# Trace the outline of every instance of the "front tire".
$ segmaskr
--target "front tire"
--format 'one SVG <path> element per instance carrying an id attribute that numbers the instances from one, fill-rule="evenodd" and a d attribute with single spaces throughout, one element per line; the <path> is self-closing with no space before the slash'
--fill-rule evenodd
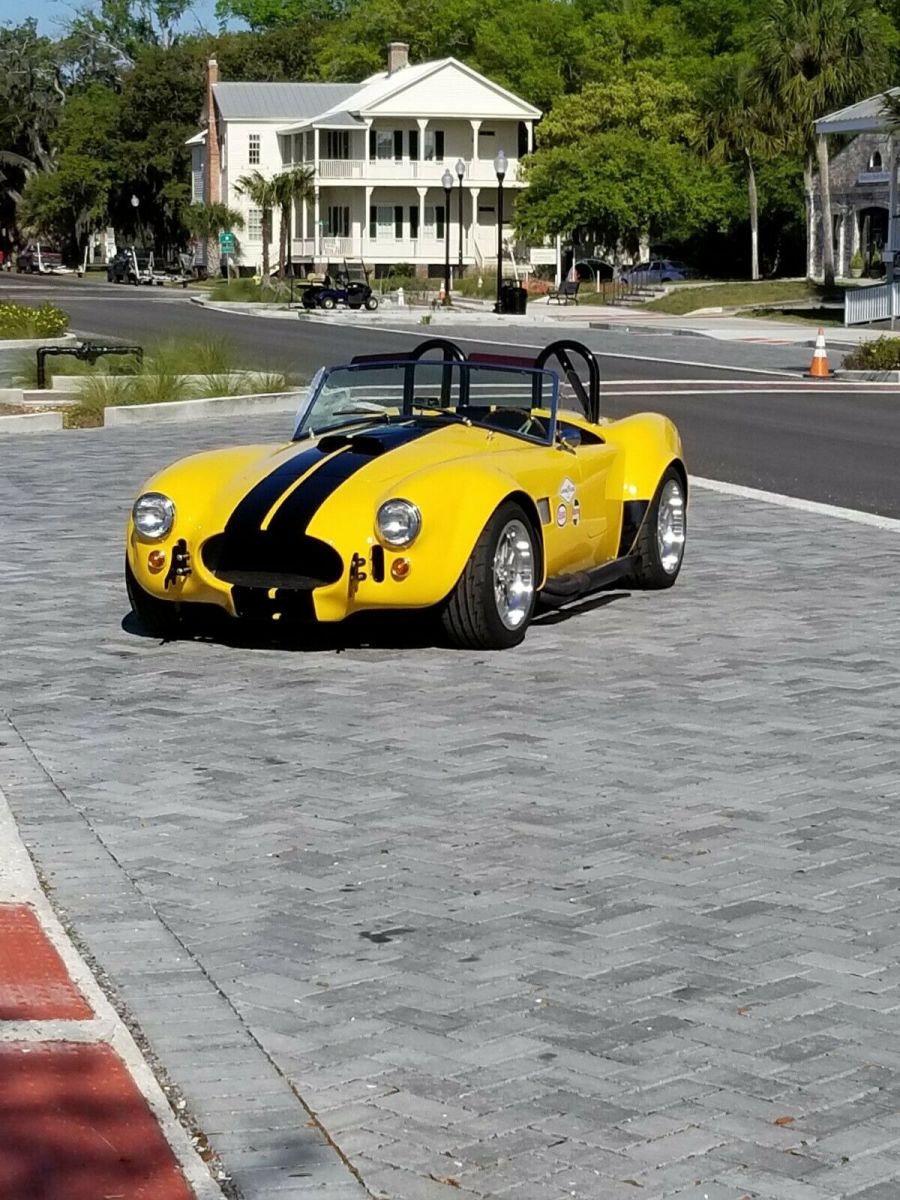
<path id="1" fill-rule="evenodd" d="M 478 539 L 460 578 L 440 610 L 443 629 L 455 647 L 465 649 L 504 649 L 513 647 L 523 640 L 534 613 L 539 572 L 539 554 L 537 536 L 531 521 L 519 504 L 506 500 L 492 515 Z"/>
<path id="2" fill-rule="evenodd" d="M 374 296 L 370 296 L 365 300 L 364 305 L 365 309 L 369 311 L 376 311 L 379 305 L 378 299 Z"/>
<path id="3" fill-rule="evenodd" d="M 126 589 L 133 612 L 148 633 L 165 640 L 175 640 L 184 635 L 185 627 L 180 604 L 174 601 L 163 601 L 145 591 L 137 581 L 126 558 L 125 571 Z"/>
<path id="4" fill-rule="evenodd" d="M 321 299 L 319 303 L 320 308 L 324 310 L 333 310 L 335 307 L 335 301 L 333 297 L 327 296 Z"/>
<path id="5" fill-rule="evenodd" d="M 625 581 L 628 586 L 649 590 L 669 588 L 674 585 L 682 566 L 687 532 L 687 519 L 685 489 L 682 475 L 675 466 L 669 466 L 663 474 L 639 534 L 635 551 L 637 561 Z"/>

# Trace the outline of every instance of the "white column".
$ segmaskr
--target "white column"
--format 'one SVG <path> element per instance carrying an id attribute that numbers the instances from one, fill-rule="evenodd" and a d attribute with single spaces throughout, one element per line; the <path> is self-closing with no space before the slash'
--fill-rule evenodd
<path id="1" fill-rule="evenodd" d="M 418 258 L 420 252 L 418 248 L 421 244 L 423 239 L 423 230 L 425 218 L 425 204 L 427 193 L 427 187 L 419 186 L 416 189 L 418 195 L 419 209 L 419 230 L 416 248 L 416 257 Z M 420 133 L 420 139 L 423 134 Z"/>
<path id="2" fill-rule="evenodd" d="M 478 200 L 481 188 L 469 188 L 469 193 L 471 198 L 472 212 L 470 231 L 469 248 L 472 256 L 477 265 L 477 259 L 478 255 L 476 249 L 478 242 Z"/>
<path id="3" fill-rule="evenodd" d="M 302 237 L 305 243 L 309 237 L 308 228 L 308 221 L 309 213 L 308 202 L 305 198 L 302 202 Z M 304 252 L 306 248 L 304 244 Z"/>
<path id="4" fill-rule="evenodd" d="M 472 152 L 471 156 L 473 165 L 473 175 L 475 172 L 474 164 L 478 162 L 479 158 L 479 132 L 482 120 L 470 119 L 470 123 L 472 131 Z"/>
<path id="5" fill-rule="evenodd" d="M 423 177 L 424 173 L 423 167 L 425 150 L 425 135 L 429 122 L 429 118 L 417 118 L 418 134 L 418 162 L 416 166 L 410 166 L 414 177 Z"/>
<path id="6" fill-rule="evenodd" d="M 370 208 L 374 189 L 370 186 L 366 186 L 365 191 L 365 207 L 363 217 L 360 251 L 361 257 L 366 258 L 363 249 L 366 243 L 366 234 L 369 228 Z"/>
<path id="7" fill-rule="evenodd" d="M 363 165 L 362 172 L 364 178 L 368 178 L 372 173 L 372 165 L 370 161 L 370 133 L 373 123 L 373 118 L 365 118 L 365 130 L 363 135 L 364 141 Z"/>
<path id="8" fill-rule="evenodd" d="M 527 138 L 527 147 L 528 153 L 533 152 L 534 146 L 534 125 L 532 121 L 526 122 Z"/>
<path id="9" fill-rule="evenodd" d="M 847 218 L 847 212 L 842 212 L 839 217 L 837 254 L 835 267 L 837 276 L 844 278 L 849 274 L 845 263 L 845 249 L 846 239 L 845 234 Z"/>
<path id="10" fill-rule="evenodd" d="M 851 210 L 851 244 L 850 251 L 851 257 L 860 250 L 861 238 L 859 217 L 859 213 L 855 208 Z"/>
<path id="11" fill-rule="evenodd" d="M 555 285 L 558 290 L 561 285 L 562 277 L 562 250 L 561 235 L 557 233 L 555 243 L 556 255 L 555 278 Z"/>
<path id="12" fill-rule="evenodd" d="M 889 208 L 887 244 L 885 248 L 885 258 L 887 270 L 887 278 L 890 283 L 893 279 L 893 252 L 900 239 L 897 228 L 897 163 L 895 138 L 891 134 L 888 141 L 888 170 L 889 192 Z"/>
<path id="13" fill-rule="evenodd" d="M 317 258 L 321 257 L 322 251 L 322 238 L 320 218 L 320 192 L 318 186 L 314 190 L 314 256 Z M 318 131 L 316 131 L 316 141 L 318 136 Z"/>

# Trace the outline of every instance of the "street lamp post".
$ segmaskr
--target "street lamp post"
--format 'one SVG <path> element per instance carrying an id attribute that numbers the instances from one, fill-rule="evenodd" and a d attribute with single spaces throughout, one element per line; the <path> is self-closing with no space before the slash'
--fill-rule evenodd
<path id="1" fill-rule="evenodd" d="M 497 287 L 495 311 L 498 315 L 501 311 L 501 287 L 503 242 L 502 238 L 503 220 L 503 184 L 508 164 L 504 150 L 500 148 L 494 160 L 494 167 L 498 185 L 497 238 Z"/>
<path id="2" fill-rule="evenodd" d="M 449 231 L 450 225 L 450 205 L 451 191 L 453 184 L 453 177 L 449 169 L 445 169 L 441 180 L 445 194 L 445 212 L 444 216 L 445 238 L 444 290 L 444 306 L 450 306 L 450 235 Z"/>
<path id="3" fill-rule="evenodd" d="M 463 266 L 463 180 L 465 172 L 465 164 L 462 159 L 458 159 L 455 168 L 459 183 L 459 250 L 458 265 L 461 274 Z"/>

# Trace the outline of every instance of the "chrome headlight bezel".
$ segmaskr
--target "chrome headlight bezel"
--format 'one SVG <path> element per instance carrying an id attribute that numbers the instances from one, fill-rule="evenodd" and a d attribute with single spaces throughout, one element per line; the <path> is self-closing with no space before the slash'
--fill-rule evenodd
<path id="1" fill-rule="evenodd" d="M 158 492 L 142 493 L 135 501 L 132 510 L 132 520 L 136 531 L 143 539 L 156 541 L 164 538 L 170 533 L 175 521 L 176 511 L 174 502 L 165 494 Z"/>
<path id="2" fill-rule="evenodd" d="M 405 549 L 412 545 L 421 531 L 422 519 L 421 512 L 415 504 L 402 498 L 396 497 L 385 501 L 376 512 L 375 528 L 378 539 L 387 549 Z"/>

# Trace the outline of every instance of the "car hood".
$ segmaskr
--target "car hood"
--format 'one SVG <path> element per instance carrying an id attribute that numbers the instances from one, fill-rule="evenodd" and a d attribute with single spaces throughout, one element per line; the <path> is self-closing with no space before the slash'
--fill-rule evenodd
<path id="1" fill-rule="evenodd" d="M 143 490 L 158 490 L 172 496 L 181 512 L 190 511 L 195 534 L 202 537 L 221 531 L 244 538 L 278 521 L 300 531 L 326 520 L 335 509 L 353 509 L 363 504 L 369 512 L 384 499 L 414 489 L 418 479 L 449 467 L 465 469 L 467 477 L 480 470 L 515 470 L 514 459 L 535 455 L 535 445 L 496 430 L 458 424 L 423 423 L 362 426 L 285 444 L 243 447 L 199 455 L 182 461 L 148 482 Z"/>

